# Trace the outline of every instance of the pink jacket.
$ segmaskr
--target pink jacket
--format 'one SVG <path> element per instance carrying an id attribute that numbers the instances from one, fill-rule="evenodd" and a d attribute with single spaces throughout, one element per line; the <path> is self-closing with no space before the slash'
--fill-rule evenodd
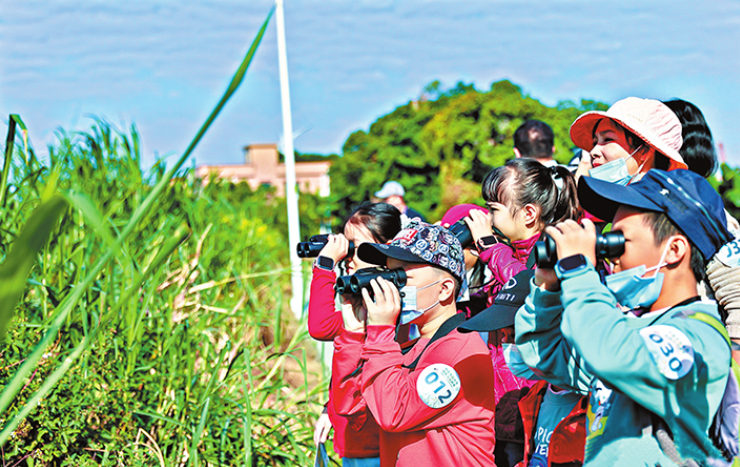
<path id="1" fill-rule="evenodd" d="M 489 334 L 488 346 L 494 367 L 494 392 L 496 403 L 496 440 L 505 441 L 524 442 L 524 435 L 519 414 L 518 401 L 536 382 L 515 377 L 506 365 L 502 345 L 503 331 L 494 331 Z M 512 242 L 512 247 L 502 244 L 497 244 L 492 247 L 480 252 L 479 258 L 486 263 L 493 273 L 494 280 L 488 291 L 489 307 L 493 302 L 495 296 L 512 277 L 526 268 L 526 264 L 532 249 L 541 234 L 537 234 L 527 239 Z"/>
<path id="2" fill-rule="evenodd" d="M 489 305 L 492 304 L 496 295 L 511 278 L 526 268 L 527 260 L 536 242 L 539 238 L 541 234 L 537 234 L 527 239 L 523 240 L 513 241 L 511 247 L 502 243 L 497 244 L 480 252 L 479 257 L 482 261 L 486 263 L 493 274 L 494 282 L 488 290 L 489 296 Z"/>

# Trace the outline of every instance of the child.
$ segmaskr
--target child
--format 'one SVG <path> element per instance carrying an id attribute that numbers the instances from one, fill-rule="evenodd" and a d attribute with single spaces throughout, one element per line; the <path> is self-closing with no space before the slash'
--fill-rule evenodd
<path id="1" fill-rule="evenodd" d="M 482 187 L 482 195 L 488 206 L 490 217 L 479 211 L 471 211 L 467 220 L 481 260 L 485 262 L 493 273 L 494 281 L 489 292 L 489 303 L 507 281 L 526 267 L 527 260 L 534 245 L 547 225 L 570 219 L 580 219 L 581 211 L 577 200 L 575 180 L 566 168 L 558 166 L 548 168 L 533 159 L 514 159 L 501 167 L 494 169 L 485 177 Z M 511 241 L 511 247 L 494 236 L 492 225 Z"/>
<path id="2" fill-rule="evenodd" d="M 466 279 L 461 296 L 458 300 L 458 310 L 466 314 L 468 318 L 477 314 L 488 306 L 488 290 L 492 283 L 491 271 L 478 257 L 476 246 L 472 244 L 464 248 L 464 259 L 466 271 Z M 462 204 L 451 207 L 445 214 L 440 222 L 441 227 L 448 228 L 468 216 L 472 210 L 477 210 L 486 215 L 486 209 L 473 204 Z"/>
<path id="3" fill-rule="evenodd" d="M 366 242 L 375 243 L 384 243 L 394 237 L 401 228 L 401 215 L 397 208 L 385 203 L 363 203 L 351 214 L 344 226 L 344 234 L 330 236 L 327 245 L 323 248 L 314 264 L 308 311 L 308 327 L 310 335 L 315 339 L 329 342 L 339 335 L 342 328 L 342 312 L 336 311 L 334 289 L 336 278 L 334 266 L 344 258 L 349 275 L 356 270 L 372 266 L 356 257 L 357 246 Z M 329 402 L 317 425 L 314 438 L 316 442 L 325 442 L 332 424 L 335 428 L 334 449 L 343 460 L 344 465 L 351 465 L 353 460 L 362 459 L 368 462 L 374 458 L 377 466 L 378 458 L 378 425 L 370 414 L 362 413 L 349 418 L 336 415 L 331 402 L 332 394 L 330 389 Z M 362 304 L 357 301 L 348 301 L 343 305 L 350 308 L 357 313 L 361 313 Z M 348 248 L 350 240 L 355 246 L 355 254 L 347 258 Z"/>
<path id="4" fill-rule="evenodd" d="M 549 168 L 532 159 L 515 159 L 489 173 L 483 181 L 482 193 L 490 212 L 490 217 L 474 210 L 466 220 L 478 248 L 480 259 L 487 263 L 493 274 L 494 281 L 489 290 L 489 306 L 495 296 L 512 277 L 527 268 L 527 259 L 546 225 L 568 219 L 579 219 L 581 212 L 576 195 L 576 187 L 573 176 L 565 167 L 557 166 Z M 535 382 L 514 377 L 506 364 L 503 351 L 503 344 L 514 342 L 513 328 L 494 330 L 489 335 L 488 345 L 496 376 L 493 388 L 497 406 L 497 411 L 516 415 L 518 411 L 518 397 L 524 389 L 532 386 Z M 497 447 L 496 455 L 499 467 L 510 467 L 523 459 L 523 438 L 516 435 L 516 417 L 496 417 Z M 493 236 L 491 224 L 500 230 L 511 242 L 511 246 L 500 242 L 498 238 Z"/>
<path id="5" fill-rule="evenodd" d="M 518 403 L 521 422 L 516 425 L 517 433 L 508 435 L 508 439 L 523 439 L 523 446 L 519 447 L 523 454 L 522 462 L 517 463 L 517 467 L 545 467 L 559 465 L 578 466 L 582 465 L 585 440 L 585 416 L 586 398 L 581 394 L 558 388 L 540 379 L 534 386 L 522 390 L 521 398 Z M 531 280 L 534 275 L 534 270 L 524 270 L 512 278 L 497 295 L 493 305 L 460 326 L 462 332 L 469 331 L 490 332 L 514 327 L 516 311 L 523 305 L 529 293 Z M 496 419 L 515 416 L 517 414 L 501 412 L 497 408 Z M 513 362 L 512 372 L 517 372 L 517 362 Z M 512 346 L 508 355 L 516 351 L 516 347 Z M 532 373 L 529 368 L 525 368 L 526 373 Z M 497 464 L 502 463 L 497 455 Z M 538 378 L 533 375 L 526 378 Z M 503 435 L 497 432 L 497 438 Z"/>
<path id="6" fill-rule="evenodd" d="M 592 221 L 566 221 L 546 230 L 556 243 L 559 260 L 554 269 L 537 269 L 530 297 L 516 315 L 516 344 L 526 362 L 552 383 L 577 390 L 585 383 L 590 385 L 584 465 L 682 465 L 682 457 L 703 461 L 719 455 L 706 434 L 724 394 L 730 367 L 730 348 L 711 324 L 720 318 L 716 302 L 699 301 L 695 287 L 704 274 L 704 263 L 732 238 L 727 229 L 722 200 L 709 184 L 696 173 L 679 169 L 668 172 L 652 169 L 638 182 L 623 186 L 583 176 L 579 184 L 579 196 L 586 210 L 613 223 L 612 229 L 622 231 L 625 239 L 624 253 L 615 259 L 614 274 L 602 285 L 592 265 L 595 261 L 595 229 Z M 666 425 L 679 451 L 669 449 L 663 437 L 656 436 Z M 618 305 L 634 310 L 626 315 Z"/>
<path id="7" fill-rule="evenodd" d="M 402 268 L 408 277 L 406 285 L 416 291 L 417 314 L 411 322 L 418 326 L 421 337 L 405 352 L 393 338 L 401 307 L 399 290 L 385 279 L 371 281 L 373 297 L 363 288 L 362 295 L 367 311 L 366 332 L 353 314 L 345 313 L 345 331 L 336 339 L 332 384 L 335 396 L 334 402 L 337 413 L 349 415 L 368 408 L 381 427 L 381 465 L 402 467 L 435 465 L 446 466 L 494 465 L 494 400 L 489 388 L 493 385 L 493 369 L 485 344 L 477 333 L 460 334 L 455 328 L 464 320 L 464 315 L 457 313 L 455 300 L 465 273 L 462 248 L 458 240 L 444 228 L 423 223 L 410 223 L 387 245 L 362 244 L 357 252 L 362 260 L 394 269 Z"/>

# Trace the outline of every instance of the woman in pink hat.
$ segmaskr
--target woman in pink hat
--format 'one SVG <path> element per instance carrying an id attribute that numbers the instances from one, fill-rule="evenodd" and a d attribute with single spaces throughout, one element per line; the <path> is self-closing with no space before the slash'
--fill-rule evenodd
<path id="1" fill-rule="evenodd" d="M 630 97 L 617 102 L 606 111 L 589 111 L 578 117 L 571 127 L 570 132 L 571 138 L 576 145 L 590 153 L 591 168 L 579 167 L 578 175 L 588 174 L 592 177 L 625 185 L 640 178 L 644 173 L 653 168 L 668 170 L 687 167 L 679 151 L 682 145 L 682 129 L 679 119 L 669 107 L 657 100 Z"/>

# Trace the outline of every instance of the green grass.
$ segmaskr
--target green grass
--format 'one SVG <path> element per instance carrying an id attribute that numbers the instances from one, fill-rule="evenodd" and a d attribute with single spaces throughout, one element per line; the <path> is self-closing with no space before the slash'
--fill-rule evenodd
<path id="1" fill-rule="evenodd" d="M 135 126 L 123 132 L 98 119 L 87 132 L 68 134 L 61 129 L 45 160 L 37 158 L 20 117 L 11 115 L 0 189 L 0 335 L 8 329 L 0 346 L 0 462 L 4 465 L 309 465 L 312 426 L 326 387 L 305 329 L 286 312 L 290 293 L 285 203 L 270 190 L 251 191 L 246 185 L 213 180 L 206 184 L 181 167 L 241 82 L 270 19 L 270 13 L 223 96 L 182 156 L 167 171 L 162 161 L 147 172 L 141 170 L 141 145 Z M 301 197 L 305 231 L 316 231 L 327 208 L 314 196 Z"/>
<path id="2" fill-rule="evenodd" d="M 289 281 L 287 233 L 284 220 L 284 202 L 268 190 L 253 192 L 245 185 L 213 180 L 206 185 L 183 171 L 162 191 L 152 209 L 115 250 L 112 258 L 65 313 L 60 313 L 93 267 L 115 246 L 136 207 L 152 192 L 164 170 L 159 164 L 146 174 L 139 169 L 138 138 L 134 127 L 125 135 L 99 120 L 88 133 L 68 135 L 61 131 L 48 165 L 26 170 L 16 165 L 12 195 L 0 224 L 5 261 L 11 259 L 7 239 L 18 237 L 49 177 L 56 177 L 56 192 L 63 193 L 68 203 L 39 254 L 33 257 L 31 272 L 0 352 L 0 381 L 5 401 L 2 423 L 10 429 L 2 454 L 6 466 L 30 454 L 28 465 L 309 465 L 312 428 L 325 388 L 320 382 L 320 367 L 304 326 L 296 324 L 288 311 Z M 19 371 L 35 352 L 41 352 L 15 394 L 5 396 Z M 301 209 L 315 209 L 317 199 L 307 196 Z M 303 225 L 304 230 L 317 230 L 318 225 Z M 23 419 L 13 427 L 16 415 Z"/>

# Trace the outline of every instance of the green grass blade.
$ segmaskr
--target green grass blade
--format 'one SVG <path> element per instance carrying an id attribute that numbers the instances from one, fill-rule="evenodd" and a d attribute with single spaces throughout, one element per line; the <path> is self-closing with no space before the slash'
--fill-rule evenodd
<path id="1" fill-rule="evenodd" d="M 196 429 L 196 432 L 194 433 L 189 455 L 189 465 L 199 465 L 197 461 L 197 448 L 204 430 L 211 398 L 209 396 L 205 401 L 205 402 L 199 423 Z"/>
<path id="2" fill-rule="evenodd" d="M 13 379 L 0 395 L 0 415 L 6 411 L 12 400 L 21 388 L 26 377 L 32 372 L 41 356 L 50 343 L 55 339 L 59 328 L 80 299 L 97 277 L 117 250 L 121 249 L 124 241 L 131 233 L 156 201 L 167 186 L 174 175 L 183 165 L 225 104 L 240 85 L 256 50 L 260 43 L 273 12 L 273 8 L 260 29 L 247 54 L 234 76 L 224 95 L 194 138 L 185 152 L 177 162 L 155 186 L 142 203 L 137 208 L 116 241 L 89 271 L 87 275 L 60 304 L 59 310 L 47 332 L 31 354 L 24 362 L 16 373 Z"/>
<path id="3" fill-rule="evenodd" d="M 0 208 L 5 208 L 5 195 L 7 188 L 9 174 L 14 146 L 15 136 L 15 132 L 17 121 L 11 113 L 8 124 L 8 130 L 6 139 L 5 156 L 2 174 L 2 178 L 0 181 Z"/>
<path id="4" fill-rule="evenodd" d="M 61 197 L 57 196 L 38 206 L 13 244 L 12 249 L 5 262 L 0 267 L 0 314 L 0 340 L 3 336 L 11 319 L 18 300 L 25 289 L 28 276 L 37 259 L 37 254 L 48 240 L 52 231 L 56 226 L 60 217 L 67 207 L 67 202 Z"/>

